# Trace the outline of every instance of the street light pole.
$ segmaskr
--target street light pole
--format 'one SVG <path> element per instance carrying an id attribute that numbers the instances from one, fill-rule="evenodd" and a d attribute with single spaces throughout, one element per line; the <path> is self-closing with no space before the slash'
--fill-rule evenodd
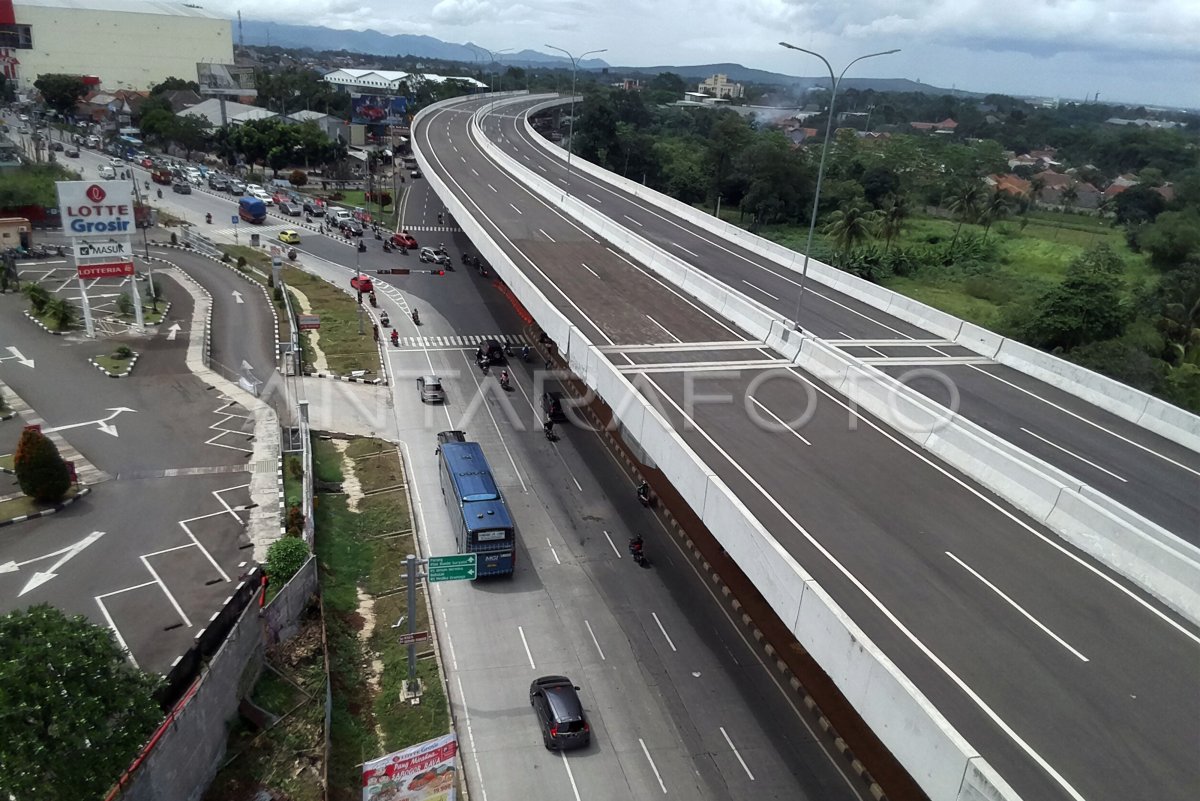
<path id="1" fill-rule="evenodd" d="M 574 111 L 576 92 L 577 63 L 590 55 L 606 52 L 606 48 L 589 51 L 582 54 L 577 58 L 565 49 L 546 44 L 545 47 L 566 54 L 572 64 L 572 86 L 570 112 L 571 116 L 568 139 L 567 175 L 570 176 L 570 165 L 573 147 L 573 128 L 575 115 Z"/>
<path id="2" fill-rule="evenodd" d="M 803 331 L 800 320 L 808 267 L 818 212 L 820 195 L 834 116 L 834 105 L 838 88 L 842 79 L 851 66 L 860 61 L 874 57 L 898 53 L 898 49 L 863 55 L 849 62 L 839 75 L 835 77 L 833 69 L 827 59 L 818 53 L 784 42 L 779 42 L 783 47 L 816 56 L 825 64 L 831 79 L 831 94 L 828 110 L 828 117 L 820 161 L 806 246 L 799 285 L 795 324 L 795 330 Z"/>

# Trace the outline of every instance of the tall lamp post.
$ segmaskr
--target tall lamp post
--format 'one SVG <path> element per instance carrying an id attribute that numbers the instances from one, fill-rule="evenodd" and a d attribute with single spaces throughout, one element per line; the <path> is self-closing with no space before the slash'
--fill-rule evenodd
<path id="1" fill-rule="evenodd" d="M 565 54 L 572 62 L 572 87 L 570 111 L 571 118 L 570 123 L 568 143 L 567 174 L 570 175 L 570 167 L 573 144 L 574 111 L 575 103 L 577 68 L 578 62 L 590 55 L 606 52 L 606 48 L 589 51 L 582 54 L 577 58 L 565 49 L 546 44 L 545 47 Z"/>
<path id="2" fill-rule="evenodd" d="M 818 213 L 820 194 L 834 116 L 834 105 L 838 88 L 842 79 L 851 66 L 864 59 L 898 53 L 900 49 L 895 49 L 861 56 L 849 62 L 839 75 L 835 77 L 833 69 L 827 59 L 818 53 L 784 42 L 779 42 L 783 47 L 815 56 L 824 63 L 830 74 L 832 90 L 828 108 L 828 118 L 819 166 L 810 222 L 798 293 L 795 326 L 796 331 L 803 331 L 800 320 L 808 266 Z"/>
<path id="3" fill-rule="evenodd" d="M 488 54 L 490 60 L 489 67 L 499 64 L 496 56 L 512 52 L 513 48 L 507 48 L 493 52 L 478 45 L 471 45 L 471 47 L 480 49 Z M 497 68 L 492 74 L 496 76 L 499 82 L 502 91 L 502 77 Z M 489 115 L 494 107 L 495 98 L 493 95 L 489 104 Z M 495 91 L 494 87 L 489 87 L 494 95 Z"/>

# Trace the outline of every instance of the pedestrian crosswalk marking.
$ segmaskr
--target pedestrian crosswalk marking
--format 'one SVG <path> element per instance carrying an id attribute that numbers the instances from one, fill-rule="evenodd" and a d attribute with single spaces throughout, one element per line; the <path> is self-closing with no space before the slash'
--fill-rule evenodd
<path id="1" fill-rule="evenodd" d="M 410 232 L 434 232 L 457 233 L 462 231 L 461 227 L 451 226 L 443 226 L 402 226 L 402 230 L 406 230 Z"/>
<path id="2" fill-rule="evenodd" d="M 529 343 L 524 335 L 486 334 L 478 335 L 431 336 L 421 337 L 399 337 L 399 343 L 400 347 L 413 348 L 472 349 L 477 347 L 487 340 L 491 339 L 518 349 Z"/>

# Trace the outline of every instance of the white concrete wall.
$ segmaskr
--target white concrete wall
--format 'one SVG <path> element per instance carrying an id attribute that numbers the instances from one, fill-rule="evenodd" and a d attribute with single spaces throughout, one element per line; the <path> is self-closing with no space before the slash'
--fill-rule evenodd
<path id="1" fill-rule="evenodd" d="M 20 63 L 18 85 L 21 91 L 29 91 L 38 75 L 45 73 L 98 75 L 105 90 L 147 90 L 170 76 L 195 81 L 197 62 L 233 64 L 232 21 L 188 14 L 154 14 L 120 11 L 102 11 L 83 8 L 56 8 L 16 3 L 14 7 L 16 23 L 31 25 L 33 49 L 15 51 Z"/>

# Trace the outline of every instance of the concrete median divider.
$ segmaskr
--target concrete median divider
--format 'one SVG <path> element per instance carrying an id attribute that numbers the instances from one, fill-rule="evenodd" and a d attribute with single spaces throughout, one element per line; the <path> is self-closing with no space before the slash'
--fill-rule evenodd
<path id="1" fill-rule="evenodd" d="M 810 258 L 808 277 L 898 318 L 1046 382 L 1192 450 L 1200 451 L 1200 417 L 1152 396 L 1057 357 L 1024 346 L 941 311 Z M 571 168 L 619 188 L 647 205 L 680 217 L 700 229 L 726 239 L 789 270 L 799 273 L 803 255 L 714 217 L 656 191 L 612 173 L 580 157 L 572 155 Z M 538 134 L 526 120 L 525 129 L 528 138 L 552 156 L 565 161 L 566 151 Z M 535 109 L 551 108 L 564 102 L 560 97 L 548 98 Z"/>
<path id="2" fill-rule="evenodd" d="M 760 523 L 671 426 L 669 414 L 654 408 L 652 387 L 644 393 L 562 314 L 512 260 L 446 183 L 419 148 L 415 148 L 422 171 L 473 242 L 539 324 L 567 351 L 563 354 L 580 379 L 603 398 L 623 427 L 691 506 L 791 628 L 802 645 L 815 656 L 877 734 L 928 792 L 931 801 L 971 801 L 984 798 L 1016 801 L 1018 797 L 937 710 Z M 709 283 L 701 290 L 730 317 L 747 316 L 746 330 L 779 345 L 782 353 L 800 354 L 801 336 L 748 302 L 720 297 L 717 284 Z M 420 125 L 422 117 L 456 101 L 445 101 L 421 111 L 414 124 Z M 841 369 L 843 378 L 849 368 L 844 364 L 829 369 Z"/>

